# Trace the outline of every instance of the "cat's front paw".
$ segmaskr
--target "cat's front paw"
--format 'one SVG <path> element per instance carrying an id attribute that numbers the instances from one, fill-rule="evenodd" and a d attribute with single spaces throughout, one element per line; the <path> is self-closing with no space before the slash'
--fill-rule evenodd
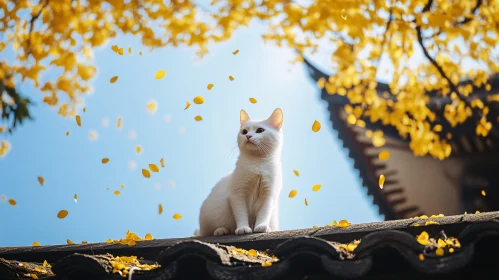
<path id="1" fill-rule="evenodd" d="M 221 228 L 217 228 L 214 232 L 214 236 L 228 235 L 230 233 L 229 230 L 223 227 L 219 227 Z"/>
<path id="2" fill-rule="evenodd" d="M 263 224 L 256 226 L 253 231 L 255 233 L 264 233 L 271 232 L 271 228 L 267 225 Z"/>
<path id="3" fill-rule="evenodd" d="M 235 230 L 235 234 L 238 235 L 248 234 L 252 233 L 251 227 L 250 229 L 248 226 L 243 226 L 241 227 L 240 227 Z"/>

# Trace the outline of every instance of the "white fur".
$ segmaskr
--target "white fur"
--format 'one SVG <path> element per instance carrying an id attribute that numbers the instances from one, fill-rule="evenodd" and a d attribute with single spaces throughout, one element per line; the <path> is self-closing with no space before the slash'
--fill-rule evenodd
<path id="1" fill-rule="evenodd" d="M 222 178 L 215 186 L 201 207 L 199 222 L 200 228 L 196 235 L 202 236 L 236 234 L 246 234 L 254 232 L 267 232 L 279 230 L 278 213 L 278 200 L 282 185 L 282 172 L 281 157 L 283 137 L 282 132 L 282 124 L 283 118 L 281 109 L 276 109 L 268 120 L 252 121 L 243 109 L 240 117 L 241 125 L 238 135 L 238 145 L 240 152 L 234 171 Z M 258 128 L 266 129 L 261 133 L 256 133 Z M 248 132 L 245 136 L 242 132 L 245 128 Z M 249 141 L 246 136 L 251 136 Z"/>

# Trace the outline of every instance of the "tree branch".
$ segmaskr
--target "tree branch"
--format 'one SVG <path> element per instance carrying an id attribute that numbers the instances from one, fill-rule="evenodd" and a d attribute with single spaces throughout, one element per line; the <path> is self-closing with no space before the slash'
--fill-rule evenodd
<path id="1" fill-rule="evenodd" d="M 28 57 L 31 52 L 30 48 L 31 42 L 31 35 L 33 31 L 34 27 L 34 24 L 36 21 L 40 16 L 43 10 L 48 6 L 49 2 L 49 0 L 46 0 L 44 4 L 40 9 L 36 15 L 32 17 L 30 21 L 30 25 L 29 29 L 27 45 L 26 50 L 27 48 L 27 55 Z"/>

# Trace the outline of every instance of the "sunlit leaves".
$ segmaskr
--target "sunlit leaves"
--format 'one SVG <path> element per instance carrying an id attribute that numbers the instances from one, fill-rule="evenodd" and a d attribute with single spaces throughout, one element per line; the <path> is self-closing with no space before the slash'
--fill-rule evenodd
<path id="1" fill-rule="evenodd" d="M 10 149 L 10 143 L 6 140 L 2 140 L 0 144 L 0 157 L 5 157 L 8 153 Z"/>
<path id="2" fill-rule="evenodd" d="M 183 217 L 178 213 L 176 213 L 173 215 L 173 219 L 178 220 L 179 220 Z"/>
<path id="3" fill-rule="evenodd" d="M 291 190 L 288 196 L 289 198 L 293 198 L 297 195 L 297 191 L 295 190 Z"/>
<path id="4" fill-rule="evenodd" d="M 150 174 L 149 170 L 145 169 L 142 169 L 142 175 L 146 178 L 150 178 L 151 174 Z"/>
<path id="5" fill-rule="evenodd" d="M 202 116 L 198 115 L 194 117 L 195 121 L 199 121 L 198 122 L 203 120 Z"/>
<path id="6" fill-rule="evenodd" d="M 315 120 L 312 126 L 312 130 L 313 132 L 317 132 L 321 129 L 321 125 L 319 121 Z"/>
<path id="7" fill-rule="evenodd" d="M 37 179 L 40 185 L 43 186 L 44 185 L 44 181 L 45 181 L 43 177 L 39 176 L 38 175 Z"/>
<path id="8" fill-rule="evenodd" d="M 9 199 L 8 202 L 11 206 L 16 206 L 17 204 L 16 200 L 12 199 Z"/>
<path id="9" fill-rule="evenodd" d="M 153 164 L 149 164 L 149 169 L 153 172 L 159 172 L 159 169 L 157 165 Z"/>
<path id="10" fill-rule="evenodd" d="M 214 84 L 208 84 L 207 87 L 208 90 L 211 90 L 214 86 Z"/>
<path id="11" fill-rule="evenodd" d="M 166 70 L 158 70 L 155 74 L 155 79 L 158 80 L 162 79 L 166 74 Z"/>
<path id="12" fill-rule="evenodd" d="M 316 192 L 320 190 L 321 188 L 321 184 L 316 184 L 312 186 L 312 191 Z"/>
<path id="13" fill-rule="evenodd" d="M 249 100 L 252 104 L 256 104 L 257 102 L 258 101 L 254 98 L 253 97 L 249 98 Z"/>
<path id="14" fill-rule="evenodd" d="M 103 163 L 101 164 L 106 164 L 110 161 L 109 158 L 102 158 L 101 162 Z"/>
<path id="15" fill-rule="evenodd" d="M 110 80 L 110 83 L 114 83 L 118 80 L 118 76 L 112 76 L 114 77 L 110 78 L 109 82 Z"/>
<path id="16" fill-rule="evenodd" d="M 60 210 L 57 215 L 57 218 L 62 219 L 66 218 L 67 217 L 69 212 L 66 210 Z"/>
<path id="17" fill-rule="evenodd" d="M 197 104 L 202 104 L 204 103 L 204 99 L 203 96 L 196 96 L 193 100 L 194 103 Z"/>

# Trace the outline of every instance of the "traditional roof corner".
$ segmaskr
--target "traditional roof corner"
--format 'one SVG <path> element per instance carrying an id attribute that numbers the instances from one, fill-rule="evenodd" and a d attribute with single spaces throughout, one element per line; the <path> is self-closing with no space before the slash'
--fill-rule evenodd
<path id="1" fill-rule="evenodd" d="M 496 276 L 494 263 L 496 258 L 487 258 L 499 250 L 499 212 L 444 217 L 437 216 L 353 225 L 344 228 L 330 226 L 313 229 L 294 230 L 241 236 L 234 236 L 163 239 L 137 242 L 135 246 L 101 243 L 78 245 L 0 248 L 0 279 L 65 279 L 69 280 L 90 279 L 100 280 L 123 279 L 132 274 L 132 279 L 242 279 L 304 279 L 324 279 L 328 277 L 356 279 L 400 279 L 400 277 L 415 276 L 433 279 L 444 277 L 492 279 Z M 50 259 L 51 266 L 44 261 Z"/>

